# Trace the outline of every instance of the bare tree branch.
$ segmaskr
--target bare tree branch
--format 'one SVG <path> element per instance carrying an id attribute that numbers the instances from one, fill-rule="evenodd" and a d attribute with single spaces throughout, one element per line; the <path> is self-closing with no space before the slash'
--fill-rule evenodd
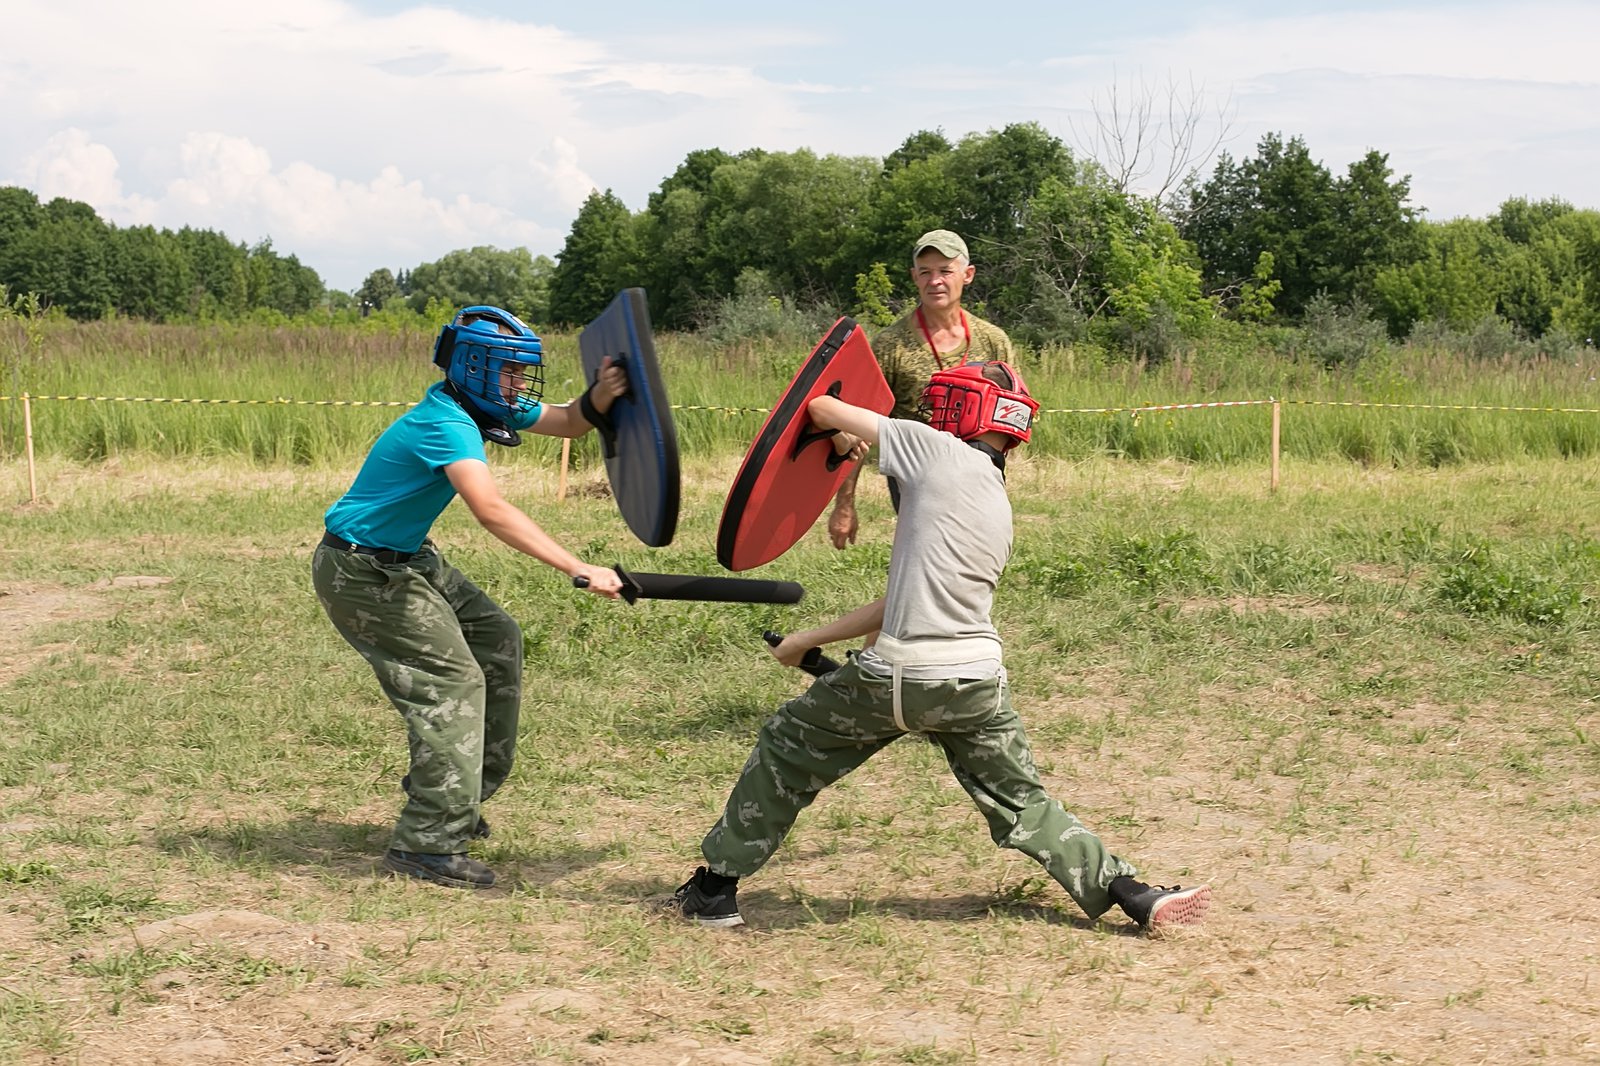
<path id="1" fill-rule="evenodd" d="M 1169 75 L 1164 89 L 1151 85 L 1141 75 L 1124 89 L 1114 81 L 1103 97 L 1097 94 L 1090 99 L 1092 120 L 1084 130 L 1068 119 L 1079 152 L 1095 161 L 1118 192 L 1150 198 L 1169 216 L 1181 212 L 1180 194 L 1231 137 L 1235 109 L 1231 94 L 1211 108 L 1203 86 L 1191 80 L 1185 86 Z"/>

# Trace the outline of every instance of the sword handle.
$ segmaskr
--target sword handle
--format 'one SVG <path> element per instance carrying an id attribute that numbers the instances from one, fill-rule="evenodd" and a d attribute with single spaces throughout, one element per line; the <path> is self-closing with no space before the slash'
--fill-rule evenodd
<path id="1" fill-rule="evenodd" d="M 820 647 L 812 647 L 804 654 L 799 664 L 799 669 L 815 677 L 821 677 L 839 668 L 839 664 L 830 658 L 823 655 Z M 770 646 L 775 648 L 781 644 L 784 638 L 781 634 L 769 630 L 762 633 L 763 638 Z"/>
<path id="2" fill-rule="evenodd" d="M 628 573 L 619 565 L 612 568 L 618 576 L 622 583 L 622 588 L 617 595 L 630 605 L 635 604 L 641 595 L 641 590 Z M 577 575 L 572 578 L 572 586 L 577 589 L 587 589 L 591 583 L 585 575 Z"/>

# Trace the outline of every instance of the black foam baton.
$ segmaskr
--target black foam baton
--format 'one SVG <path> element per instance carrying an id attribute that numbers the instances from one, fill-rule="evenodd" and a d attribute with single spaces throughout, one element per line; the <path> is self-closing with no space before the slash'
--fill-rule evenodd
<path id="1" fill-rule="evenodd" d="M 815 677 L 821 677 L 839 668 L 840 664 L 823 654 L 820 647 L 812 647 L 805 652 L 798 665 L 799 669 Z M 784 639 L 783 635 L 770 630 L 763 633 L 763 638 L 767 644 L 774 648 L 778 647 Z"/>
<path id="2" fill-rule="evenodd" d="M 630 572 L 617 565 L 612 568 L 621 582 L 620 596 L 631 604 L 642 598 L 741 603 L 795 604 L 804 596 L 803 586 L 795 582 L 708 576 Z M 588 579 L 580 575 L 571 579 L 575 588 L 588 588 Z"/>

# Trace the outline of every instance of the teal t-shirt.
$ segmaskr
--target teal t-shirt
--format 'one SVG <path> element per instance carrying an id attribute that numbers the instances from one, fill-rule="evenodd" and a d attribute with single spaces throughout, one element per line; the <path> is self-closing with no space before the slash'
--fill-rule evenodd
<path id="1" fill-rule="evenodd" d="M 338 537 L 361 546 L 407 552 L 418 551 L 437 517 L 457 494 L 443 468 L 463 459 L 487 460 L 481 431 L 460 404 L 443 391 L 443 382 L 431 386 L 420 403 L 386 429 L 377 440 L 348 491 L 325 514 L 326 529 Z"/>

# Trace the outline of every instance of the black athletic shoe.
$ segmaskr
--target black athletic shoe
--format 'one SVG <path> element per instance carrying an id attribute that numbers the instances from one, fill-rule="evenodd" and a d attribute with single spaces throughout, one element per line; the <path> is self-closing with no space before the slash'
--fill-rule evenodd
<path id="1" fill-rule="evenodd" d="M 1151 886 L 1131 878 L 1119 877 L 1110 886 L 1114 901 L 1131 918 L 1146 930 L 1156 930 L 1165 926 L 1193 924 L 1200 922 L 1210 905 L 1211 891 L 1206 885 L 1186 889 L 1181 886 Z"/>
<path id="2" fill-rule="evenodd" d="M 715 891 L 708 891 L 705 887 L 706 867 L 699 867 L 665 904 L 666 908 L 687 920 L 712 928 L 731 929 L 745 924 L 738 910 L 736 898 L 736 882 Z"/>
<path id="3" fill-rule="evenodd" d="M 383 867 L 392 872 L 456 888 L 487 889 L 493 885 L 495 878 L 493 873 L 486 865 L 463 854 L 444 855 L 420 853 L 389 849 L 382 860 Z"/>

